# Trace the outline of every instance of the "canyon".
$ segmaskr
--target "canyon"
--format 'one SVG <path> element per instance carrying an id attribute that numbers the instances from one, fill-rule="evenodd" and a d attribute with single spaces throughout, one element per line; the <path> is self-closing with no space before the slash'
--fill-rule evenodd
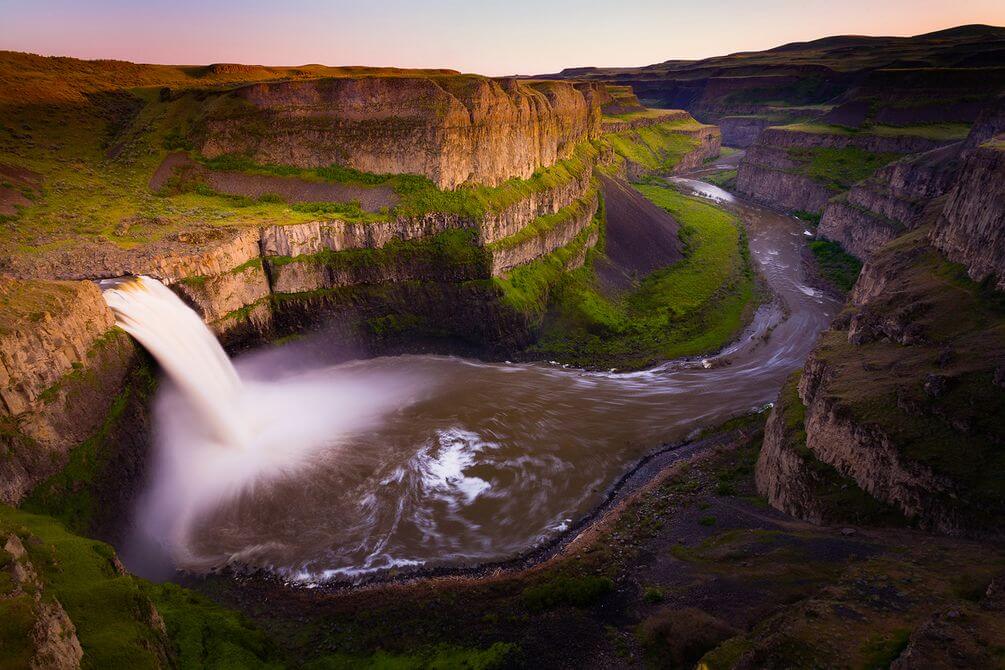
<path id="1" fill-rule="evenodd" d="M 182 67 L 82 61 L 0 51 L 0 70 L 11 83 L 0 98 L 0 655 L 17 667 L 175 667 L 564 667 L 888 667 L 991 666 L 1000 661 L 1005 383 L 1005 144 L 1003 28 L 965 26 L 910 38 L 834 37 L 760 52 L 634 68 L 572 68 L 556 75 L 493 78 L 442 70 L 218 65 Z M 331 378 L 330 404 L 351 414 L 380 380 L 390 380 L 371 410 L 382 417 L 301 472 L 290 462 L 280 478 L 218 501 L 191 526 L 192 563 L 135 540 L 133 518 L 164 461 L 164 445 L 198 441 L 170 413 L 182 401 L 157 360 L 125 333 L 101 288 L 140 274 L 167 286 L 166 301 L 205 324 L 257 391 Z"/>

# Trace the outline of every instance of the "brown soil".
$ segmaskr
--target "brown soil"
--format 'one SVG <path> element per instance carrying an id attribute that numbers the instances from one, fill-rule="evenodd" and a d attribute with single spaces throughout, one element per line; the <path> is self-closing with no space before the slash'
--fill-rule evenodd
<path id="1" fill-rule="evenodd" d="M 597 272 L 603 285 L 618 290 L 626 288 L 636 280 L 659 268 L 675 263 L 683 257 L 678 232 L 678 223 L 670 214 L 647 199 L 635 189 L 625 182 L 601 176 L 602 188 L 607 217 L 606 236 L 606 255 L 609 262 L 598 263 Z"/>
<path id="2" fill-rule="evenodd" d="M 277 195 L 290 204 L 298 203 L 327 202 L 334 203 L 359 202 L 363 210 L 373 212 L 396 205 L 400 197 L 387 185 L 368 186 L 356 184 L 309 181 L 292 177 L 250 174 L 238 172 L 210 170 L 200 165 L 183 153 L 173 153 L 168 155 L 155 172 L 149 183 L 150 188 L 156 191 L 166 186 L 170 177 L 180 173 L 188 180 L 204 183 L 217 192 L 228 195 L 256 198 L 266 195 Z"/>

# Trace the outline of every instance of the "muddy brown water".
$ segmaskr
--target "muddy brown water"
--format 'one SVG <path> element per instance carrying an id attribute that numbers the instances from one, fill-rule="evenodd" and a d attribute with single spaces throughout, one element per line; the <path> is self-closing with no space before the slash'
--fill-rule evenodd
<path id="1" fill-rule="evenodd" d="M 672 361 L 647 370 L 626 373 L 585 371 L 550 363 L 528 364 L 490 363 L 453 357 L 404 356 L 355 361 L 333 368 L 333 374 L 406 373 L 432 382 L 411 402 L 386 417 L 379 428 L 357 435 L 304 467 L 219 504 L 195 523 L 190 540 L 191 550 L 216 566 L 235 564 L 274 571 L 285 579 L 306 584 L 365 577 L 384 571 L 405 571 L 506 560 L 557 536 L 601 502 L 605 493 L 634 463 L 658 446 L 683 439 L 702 428 L 771 403 L 787 375 L 800 366 L 838 306 L 834 300 L 808 284 L 803 271 L 804 228 L 797 220 L 734 199 L 729 193 L 703 182 L 682 178 L 672 180 L 681 188 L 715 200 L 739 213 L 747 227 L 752 257 L 777 299 L 761 307 L 742 339 L 706 360 Z M 129 567 L 143 574 L 146 560 L 126 550 Z"/>

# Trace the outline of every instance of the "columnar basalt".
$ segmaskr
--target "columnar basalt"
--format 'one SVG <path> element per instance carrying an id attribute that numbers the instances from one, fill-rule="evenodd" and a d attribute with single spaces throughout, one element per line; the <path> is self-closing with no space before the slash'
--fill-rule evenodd
<path id="1" fill-rule="evenodd" d="M 593 84 L 489 79 L 475 76 L 438 77 L 355 77 L 252 85 L 230 93 L 209 105 L 200 133 L 200 152 L 211 157 L 234 153 L 248 155 L 257 162 L 320 168 L 334 163 L 373 173 L 409 173 L 427 176 L 442 188 L 453 188 L 466 183 L 497 185 L 513 177 L 528 178 L 536 170 L 569 156 L 576 145 L 599 134 L 599 117 L 593 99 Z"/>
<path id="2" fill-rule="evenodd" d="M 1000 337 L 1001 313 L 985 303 L 981 288 L 956 274 L 944 257 L 927 243 L 929 223 L 884 245 L 865 265 L 845 309 L 805 363 L 796 398 L 781 398 L 779 405 L 801 404 L 805 413 L 797 428 L 805 434 L 805 456 L 834 470 L 873 500 L 889 506 L 920 526 L 950 534 L 986 535 L 1000 533 L 1001 493 L 997 480 L 1000 438 L 1001 370 L 1005 368 L 1005 351 Z M 769 429 L 757 477 L 775 505 L 814 521 L 819 518 L 813 506 L 791 503 L 802 498 L 806 476 L 790 476 L 792 459 L 783 457 L 788 447 L 781 432 Z M 965 443 L 965 460 L 958 450 Z"/>
<path id="3" fill-rule="evenodd" d="M 921 222 L 926 209 L 932 200 L 946 193 L 955 181 L 961 144 L 957 143 L 920 154 L 906 157 L 880 169 L 871 177 L 855 185 L 845 196 L 832 199 L 824 210 L 818 230 L 820 236 L 840 243 L 845 250 L 863 260 L 868 259 L 872 253 L 902 233 L 916 228 Z"/>
<path id="4" fill-rule="evenodd" d="M 822 170 L 813 170 L 812 163 L 816 155 L 831 150 L 849 150 L 872 154 L 889 161 L 900 155 L 928 151 L 951 142 L 904 134 L 886 135 L 843 132 L 824 128 L 819 132 L 797 129 L 793 126 L 766 129 L 754 145 L 749 148 L 740 165 L 737 177 L 737 190 L 758 202 L 789 210 L 822 213 L 829 200 L 848 188 L 851 184 L 837 184 L 823 179 Z"/>
<path id="5" fill-rule="evenodd" d="M 127 335 L 114 327 L 114 318 L 93 282 L 53 282 L 0 279 L 0 295 L 5 306 L 5 318 L 0 334 L 0 454 L 0 502 L 17 502 L 34 484 L 62 467 L 71 448 L 88 437 L 100 426 L 134 362 L 135 348 Z"/>
<path id="6" fill-rule="evenodd" d="M 1000 290 L 1005 290 L 1005 135 L 987 141 L 969 153 L 958 180 L 950 195 L 945 208 L 931 234 L 932 243 L 950 259 L 964 264 L 970 276 L 976 281 L 990 280 Z"/>

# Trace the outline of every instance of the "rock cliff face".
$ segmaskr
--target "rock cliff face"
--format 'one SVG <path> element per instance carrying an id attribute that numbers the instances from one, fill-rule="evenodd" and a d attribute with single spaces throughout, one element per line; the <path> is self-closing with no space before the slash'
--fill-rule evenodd
<path id="1" fill-rule="evenodd" d="M 130 338 L 114 327 L 114 321 L 96 285 L 90 282 L 41 282 L 0 279 L 0 294 L 5 304 L 5 322 L 0 331 L 0 455 L 0 502 L 14 503 L 37 482 L 61 468 L 70 449 L 88 437 L 101 425 L 134 360 L 135 350 Z"/>
<path id="2" fill-rule="evenodd" d="M 946 254 L 949 259 L 965 265 L 971 278 L 979 282 L 988 279 L 1000 290 L 1005 290 L 1005 136 L 998 139 L 991 139 L 969 152 L 959 178 L 949 196 L 948 202 L 931 235 L 932 243 Z"/>
<path id="3" fill-rule="evenodd" d="M 208 105 L 206 118 L 198 133 L 201 152 L 209 157 L 233 153 L 244 154 L 261 163 L 316 167 L 338 164 L 373 173 L 408 173 L 426 175 L 442 188 L 454 188 L 465 183 L 497 185 L 512 177 L 528 178 L 535 170 L 567 157 L 578 143 L 599 133 L 599 107 L 595 98 L 600 85 L 489 79 L 473 76 L 437 77 L 360 77 L 258 84 L 241 88 Z"/>
<path id="4" fill-rule="evenodd" d="M 907 157 L 882 168 L 869 178 L 853 186 L 846 196 L 833 199 L 826 206 L 817 232 L 820 236 L 840 243 L 846 251 L 863 260 L 868 259 L 872 253 L 902 233 L 914 229 L 919 225 L 930 202 L 946 193 L 955 181 L 958 171 L 958 158 L 962 145 L 958 143 L 920 154 Z"/>
<path id="5" fill-rule="evenodd" d="M 1000 417 L 1005 406 L 1002 382 L 1005 365 L 1005 345 L 1000 334 L 1005 315 L 985 291 L 957 272 L 927 241 L 929 223 L 888 243 L 866 263 L 845 309 L 808 359 L 798 386 L 798 399 L 780 399 L 779 407 L 798 401 L 806 410 L 800 426 L 805 435 L 805 455 L 833 469 L 870 498 L 891 507 L 920 526 L 951 534 L 1000 535 L 1000 520 L 1005 503 L 999 474 L 1003 458 L 1000 446 L 1005 433 Z M 792 455 L 785 434 L 772 424 L 758 468 L 758 481 L 774 505 L 813 520 L 819 520 L 818 510 L 804 501 L 807 478 Z"/>
<path id="6" fill-rule="evenodd" d="M 517 234 L 503 239 L 488 247 L 491 258 L 491 275 L 502 276 L 515 267 L 526 264 L 567 245 L 591 224 L 598 208 L 598 197 L 595 189 L 568 207 L 549 217 L 543 217 L 532 234 Z M 596 242 L 595 235 L 588 244 L 591 248 Z"/>
<path id="7" fill-rule="evenodd" d="M 854 150 L 892 156 L 930 150 L 949 143 L 916 136 L 887 136 L 834 132 L 812 132 L 779 128 L 769 128 L 760 135 L 757 142 L 748 149 L 738 169 L 737 191 L 759 202 L 790 210 L 822 213 L 829 200 L 843 191 L 839 186 L 822 180 L 819 175 L 813 173 L 811 163 L 817 150 Z"/>
<path id="8" fill-rule="evenodd" d="M 6 537 L 0 551 L 10 578 L 9 587 L 0 596 L 0 603 L 7 601 L 21 601 L 22 607 L 13 607 L 7 610 L 12 620 L 5 625 L 14 627 L 14 633 L 19 633 L 31 643 L 32 653 L 27 666 L 33 669 L 72 670 L 80 667 L 83 653 L 74 624 L 57 599 L 50 597 L 43 599 L 44 587 L 23 543 L 17 535 L 11 534 Z M 19 612 L 27 610 L 28 616 L 15 616 Z M 19 626 L 25 629 L 18 631 Z"/>

